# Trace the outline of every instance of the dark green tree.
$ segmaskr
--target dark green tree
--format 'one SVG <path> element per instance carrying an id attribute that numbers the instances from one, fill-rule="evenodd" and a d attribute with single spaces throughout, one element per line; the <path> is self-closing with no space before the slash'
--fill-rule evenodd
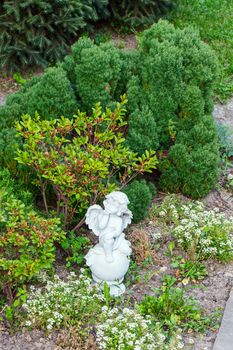
<path id="1" fill-rule="evenodd" d="M 2 0 L 0 6 L 0 66 L 12 70 L 29 65 L 37 65 L 46 66 L 48 62 L 56 61 L 62 58 L 68 50 L 71 40 L 75 38 L 80 31 L 86 29 L 89 23 L 98 20 L 99 16 L 106 6 L 108 0 L 52 0 L 48 1 L 42 0 Z"/>

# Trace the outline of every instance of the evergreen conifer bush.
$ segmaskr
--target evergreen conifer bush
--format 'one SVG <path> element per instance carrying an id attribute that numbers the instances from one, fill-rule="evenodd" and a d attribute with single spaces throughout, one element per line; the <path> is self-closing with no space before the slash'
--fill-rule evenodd
<path id="1" fill-rule="evenodd" d="M 62 66 L 66 71 L 76 91 L 81 109 L 90 112 L 92 108 L 97 102 L 101 103 L 103 107 L 107 106 L 111 107 L 115 99 L 115 91 L 119 81 L 122 63 L 119 51 L 115 47 L 112 43 L 101 43 L 99 46 L 95 45 L 93 41 L 88 38 L 81 38 L 77 43 L 73 45 L 71 55 L 67 56 Z"/>
<path id="2" fill-rule="evenodd" d="M 68 50 L 71 40 L 82 30 L 86 28 L 91 21 L 95 21 L 99 19 L 100 14 L 103 15 L 108 0 L 53 0 L 49 1 L 41 0 L 2 0 L 0 6 L 0 65 L 14 71 L 18 66 L 22 67 L 33 64 L 44 66 L 49 62 L 58 60 L 62 58 Z"/>
<path id="3" fill-rule="evenodd" d="M 0 126 L 6 127 L 10 127 L 14 126 L 15 121 L 19 119 L 23 113 L 33 115 L 37 112 L 44 119 L 60 117 L 62 115 L 71 115 L 77 111 L 77 101 L 69 80 L 68 79 L 64 70 L 58 67 L 54 67 L 52 68 L 48 68 L 42 76 L 35 77 L 24 85 L 19 92 L 14 93 L 7 98 L 6 105 L 0 109 Z"/>
<path id="4" fill-rule="evenodd" d="M 145 218 L 154 195 L 155 195 L 156 191 L 155 186 L 151 183 L 147 184 L 145 180 L 135 180 L 128 185 L 127 185 L 123 192 L 125 192 L 128 197 L 130 202 L 129 207 L 133 214 L 133 222 L 136 223 L 144 219 Z"/>
<path id="5" fill-rule="evenodd" d="M 117 0 L 109 0 L 109 8 L 112 15 L 114 19 L 122 23 L 122 22 L 130 25 L 137 26 L 141 25 L 155 22 L 158 18 L 165 14 L 168 10 L 173 8 L 174 4 L 173 1 L 167 0 L 140 0 L 136 1 L 132 0 L 123 0 L 125 1 Z"/>
<path id="6" fill-rule="evenodd" d="M 148 139 L 150 146 L 153 142 L 157 150 L 161 151 L 161 158 L 160 169 L 162 173 L 160 184 L 164 190 L 174 192 L 181 191 L 185 194 L 196 198 L 206 195 L 216 182 L 218 172 L 217 168 L 219 159 L 215 126 L 211 114 L 213 106 L 211 97 L 213 84 L 217 75 L 218 67 L 215 56 L 209 47 L 201 41 L 199 35 L 191 28 L 180 30 L 165 21 L 161 21 L 144 32 L 140 39 L 137 54 L 137 71 L 133 72 L 128 84 L 128 93 L 130 114 L 129 144 L 134 151 L 142 152 L 147 146 Z M 140 128 L 136 117 L 141 113 Z M 146 127 L 150 117 L 153 121 L 150 127 Z"/>
<path id="7" fill-rule="evenodd" d="M 16 133 L 14 127 L 16 121 L 19 120 L 23 113 L 32 115 L 33 116 L 36 112 L 39 113 L 42 119 L 57 118 L 63 115 L 67 115 L 72 116 L 77 110 L 77 101 L 73 90 L 64 70 L 58 66 L 53 68 L 48 68 L 43 75 L 33 78 L 23 85 L 20 91 L 8 96 L 6 103 L 6 105 L 0 108 L 0 166 L 6 166 L 13 174 L 17 174 L 18 168 L 14 158 L 14 154 L 15 150 L 21 142 L 19 138 L 16 137 Z"/>

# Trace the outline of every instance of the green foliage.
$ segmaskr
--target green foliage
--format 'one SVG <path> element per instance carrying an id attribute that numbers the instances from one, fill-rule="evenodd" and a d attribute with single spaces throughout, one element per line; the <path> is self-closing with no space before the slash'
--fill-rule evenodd
<path id="1" fill-rule="evenodd" d="M 128 132 L 127 141 L 129 145 L 133 150 L 137 150 L 138 154 L 142 154 L 147 148 L 152 149 L 158 149 L 159 143 L 158 136 L 156 132 L 157 128 L 157 125 L 154 119 L 153 114 L 151 110 L 149 110 L 147 106 L 143 106 L 141 111 L 136 109 L 130 116 L 129 121 L 129 128 Z"/>
<path id="2" fill-rule="evenodd" d="M 173 8 L 173 1 L 167 0 L 140 0 L 136 1 L 130 0 L 122 0 L 124 1 L 116 0 L 109 0 L 109 8 L 112 16 L 115 21 L 122 23 L 127 24 L 134 27 L 151 23 L 153 23 L 160 17 L 170 9 Z"/>
<path id="3" fill-rule="evenodd" d="M 205 332 L 207 327 L 213 325 L 213 317 L 204 317 L 203 311 L 197 301 L 191 298 L 186 296 L 184 290 L 178 287 L 173 286 L 176 280 L 173 276 L 165 275 L 163 277 L 163 284 L 161 288 L 156 288 L 154 296 L 146 295 L 138 307 L 141 315 L 149 315 L 154 317 L 154 321 L 162 323 L 165 328 L 169 331 L 179 326 L 185 330 L 192 330 L 200 332 Z"/>
<path id="4" fill-rule="evenodd" d="M 149 187 L 145 180 L 135 180 L 128 185 L 127 185 L 123 191 L 124 192 L 125 192 L 128 197 L 130 202 L 129 207 L 133 214 L 133 222 L 136 223 L 142 220 L 146 217 L 148 210 L 149 207 L 156 192 L 155 186 L 151 183 Z"/>
<path id="5" fill-rule="evenodd" d="M 64 227 L 71 223 L 75 212 L 82 216 L 89 205 L 95 203 L 108 193 L 117 188 L 115 180 L 116 175 L 122 187 L 137 175 L 146 172 L 150 172 L 156 167 L 157 159 L 153 151 L 147 151 L 139 158 L 136 153 L 129 150 L 124 144 L 125 139 L 121 130 L 127 124 L 124 120 L 126 100 L 123 96 L 122 102 L 117 104 L 115 111 L 108 109 L 104 113 L 99 103 L 93 110 L 92 115 L 88 115 L 79 111 L 77 115 L 70 119 L 62 117 L 58 120 L 41 120 L 38 114 L 34 119 L 27 115 L 17 125 L 17 130 L 24 140 L 23 149 L 18 150 L 16 159 L 22 164 L 31 167 L 37 176 L 37 184 L 41 189 L 45 208 L 48 215 L 48 207 L 46 197 L 47 184 L 51 185 L 57 198 L 57 214 L 64 215 Z M 78 224 L 75 229 L 79 228 Z"/>
<path id="6" fill-rule="evenodd" d="M 66 267 L 70 267 L 74 264 L 81 265 L 84 263 L 85 251 L 86 250 L 91 247 L 90 246 L 90 240 L 85 236 L 78 236 L 77 236 L 73 231 L 69 232 L 61 243 L 61 247 L 65 250 L 66 254 L 68 255 L 66 259 Z"/>
<path id="7" fill-rule="evenodd" d="M 33 116 L 37 111 L 43 119 L 54 118 L 60 117 L 62 115 L 71 115 L 77 111 L 77 104 L 75 96 L 65 72 L 60 68 L 48 68 L 44 74 L 38 77 L 35 77 L 24 84 L 19 92 L 13 94 L 8 97 L 5 106 L 0 107 L 0 165 L 6 167 L 15 175 L 20 169 L 14 159 L 15 155 L 15 149 L 21 145 L 21 140 L 16 137 L 16 132 L 14 128 L 15 122 L 20 119 L 21 115 L 25 113 L 31 114 Z M 28 176 L 27 171 L 24 169 L 24 175 L 21 171 L 22 176 Z"/>
<path id="8" fill-rule="evenodd" d="M 119 53 L 112 43 L 103 43 L 98 46 L 94 44 L 94 42 L 87 38 L 81 38 L 77 43 L 73 45 L 71 55 L 66 57 L 62 66 L 66 70 L 70 80 L 74 83 L 80 104 L 81 109 L 90 112 L 92 107 L 99 101 L 104 108 L 107 106 L 111 107 L 111 106 L 114 101 L 114 96 L 120 75 L 121 65 L 121 61 Z"/>
<path id="9" fill-rule="evenodd" d="M 30 281 L 41 269 L 50 269 L 55 259 L 55 247 L 54 242 L 63 238 L 64 234 L 59 227 L 60 219 L 45 219 L 37 215 L 30 207 L 26 207 L 20 200 L 14 198 L 1 188 L 0 195 L 0 271 L 1 274 L 0 287 L 10 303 L 13 301 L 14 294 L 14 290 L 25 283 Z"/>
<path id="10" fill-rule="evenodd" d="M 210 46 L 214 49 L 217 54 L 222 67 L 221 69 L 221 73 L 215 84 L 215 93 L 220 100 L 223 101 L 232 96 L 233 92 L 233 43 L 231 34 L 232 30 L 233 8 L 233 0 L 212 0 L 205 1 L 195 0 L 191 1 L 187 0 L 179 0 L 175 11 L 171 15 L 169 19 L 174 22 L 177 27 L 183 28 L 188 26 L 192 26 L 199 30 L 202 40 L 209 43 Z"/>
<path id="11" fill-rule="evenodd" d="M 9 127 L 14 126 L 15 121 L 20 118 L 22 114 L 29 114 L 34 115 L 37 111 L 44 119 L 60 117 L 62 115 L 71 115 L 77 110 L 77 104 L 75 96 L 70 83 L 66 76 L 66 73 L 60 68 L 48 68 L 43 75 L 36 77 L 25 83 L 19 92 L 11 95 L 7 98 L 6 105 L 0 108 L 0 125 L 2 126 Z"/>
<path id="12" fill-rule="evenodd" d="M 13 174 L 15 175 L 18 171 L 18 166 L 16 160 L 14 159 L 14 155 L 16 150 L 21 144 L 20 140 L 16 138 L 16 130 L 13 128 L 2 128 L 0 131 L 0 167 L 4 168 L 5 167 Z M 22 175 L 25 176 L 25 174 Z"/>
<path id="13" fill-rule="evenodd" d="M 187 260 L 185 259 L 181 256 L 177 256 L 172 259 L 171 267 L 175 269 L 176 269 L 176 278 L 180 281 L 185 285 L 189 283 L 190 282 L 194 282 L 194 283 L 204 279 L 208 274 L 208 273 L 204 265 L 197 261 Z"/>
<path id="14" fill-rule="evenodd" d="M 193 29 L 187 28 L 183 30 L 176 29 L 166 21 L 161 21 L 140 35 L 138 48 L 129 52 L 115 48 L 111 43 L 103 43 L 98 46 L 91 40 L 87 38 L 82 38 L 73 45 L 71 54 L 66 57 L 56 68 L 51 68 L 42 75 L 26 82 L 17 93 L 8 98 L 6 106 L 0 108 L 0 125 L 3 137 L 0 143 L 3 160 L 0 156 L 0 162 L 5 167 L 9 161 L 9 168 L 13 173 L 17 172 L 14 161 L 14 150 L 17 143 L 13 135 L 14 131 L 5 129 L 11 128 L 24 112 L 33 116 L 37 110 L 43 119 L 73 116 L 78 108 L 89 113 L 96 102 L 101 102 L 102 106 L 114 109 L 121 95 L 126 91 L 129 101 L 128 126 L 121 129 L 122 133 L 127 135 L 127 146 L 133 151 L 141 155 L 148 149 L 156 150 L 161 160 L 159 167 L 160 175 L 160 187 L 164 190 L 170 192 L 181 192 L 194 198 L 205 196 L 216 183 L 218 176 L 219 154 L 215 126 L 211 114 L 213 105 L 211 96 L 214 82 L 217 76 L 217 64 L 215 56 L 209 47 L 201 41 L 199 36 Z"/>
<path id="15" fill-rule="evenodd" d="M 214 54 L 208 46 L 201 41 L 199 36 L 192 28 L 176 29 L 166 21 L 162 21 L 143 32 L 139 39 L 139 48 L 136 53 L 137 69 L 132 72 L 128 85 L 128 92 L 130 116 L 129 121 L 129 146 L 135 151 L 141 152 L 148 142 L 151 147 L 160 150 L 162 160 L 160 167 L 162 173 L 160 184 L 163 189 L 172 192 L 181 191 L 185 194 L 195 198 L 206 195 L 216 182 L 218 173 L 217 168 L 219 159 L 216 134 L 213 118 L 209 116 L 212 110 L 212 102 L 211 97 L 212 87 L 217 74 L 217 63 Z M 138 116 L 142 116 L 138 123 Z"/>
<path id="16" fill-rule="evenodd" d="M 86 1 L 82 0 L 54 0 L 50 1 L 40 0 L 36 1 L 28 0 L 5 0 L 1 3 L 0 12 L 0 65 L 10 70 L 15 70 L 19 67 L 24 67 L 30 65 L 38 65 L 45 66 L 49 62 L 56 61 L 62 58 L 68 50 L 70 41 L 78 35 L 81 30 L 85 29 L 90 22 L 98 20 L 100 15 L 106 6 L 107 0 L 90 0 Z"/>
<path id="17" fill-rule="evenodd" d="M 17 199 L 21 201 L 27 206 L 32 206 L 33 201 L 33 197 L 32 193 L 30 193 L 25 185 L 21 179 L 17 180 L 13 179 L 8 169 L 4 168 L 0 168 L 0 191 L 2 190 L 6 190 L 8 196 L 13 195 Z"/>

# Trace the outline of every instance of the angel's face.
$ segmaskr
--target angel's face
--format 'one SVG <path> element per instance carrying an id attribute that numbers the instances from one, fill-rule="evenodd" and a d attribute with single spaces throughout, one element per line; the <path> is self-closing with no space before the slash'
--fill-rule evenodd
<path id="1" fill-rule="evenodd" d="M 118 213 L 120 208 L 120 204 L 115 200 L 111 197 L 107 198 L 104 202 L 104 205 L 105 209 L 108 213 L 115 214 L 117 214 Z"/>

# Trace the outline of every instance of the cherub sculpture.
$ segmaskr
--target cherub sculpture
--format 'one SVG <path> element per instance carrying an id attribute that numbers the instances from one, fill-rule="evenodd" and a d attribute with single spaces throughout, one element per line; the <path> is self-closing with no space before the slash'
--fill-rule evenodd
<path id="1" fill-rule="evenodd" d="M 132 214 L 128 207 L 129 201 L 127 196 L 123 192 L 115 191 L 106 196 L 106 198 L 103 203 L 104 209 L 98 205 L 92 205 L 88 210 L 86 214 L 86 223 L 89 227 L 99 239 L 99 243 L 92 247 L 86 256 L 87 265 L 91 268 L 93 278 L 95 282 L 101 282 L 106 281 L 110 287 L 110 293 L 113 295 L 118 295 L 124 292 L 125 288 L 122 283 L 124 276 L 128 269 L 129 265 L 129 257 L 131 253 L 130 242 L 126 240 L 123 231 L 131 222 Z"/>

